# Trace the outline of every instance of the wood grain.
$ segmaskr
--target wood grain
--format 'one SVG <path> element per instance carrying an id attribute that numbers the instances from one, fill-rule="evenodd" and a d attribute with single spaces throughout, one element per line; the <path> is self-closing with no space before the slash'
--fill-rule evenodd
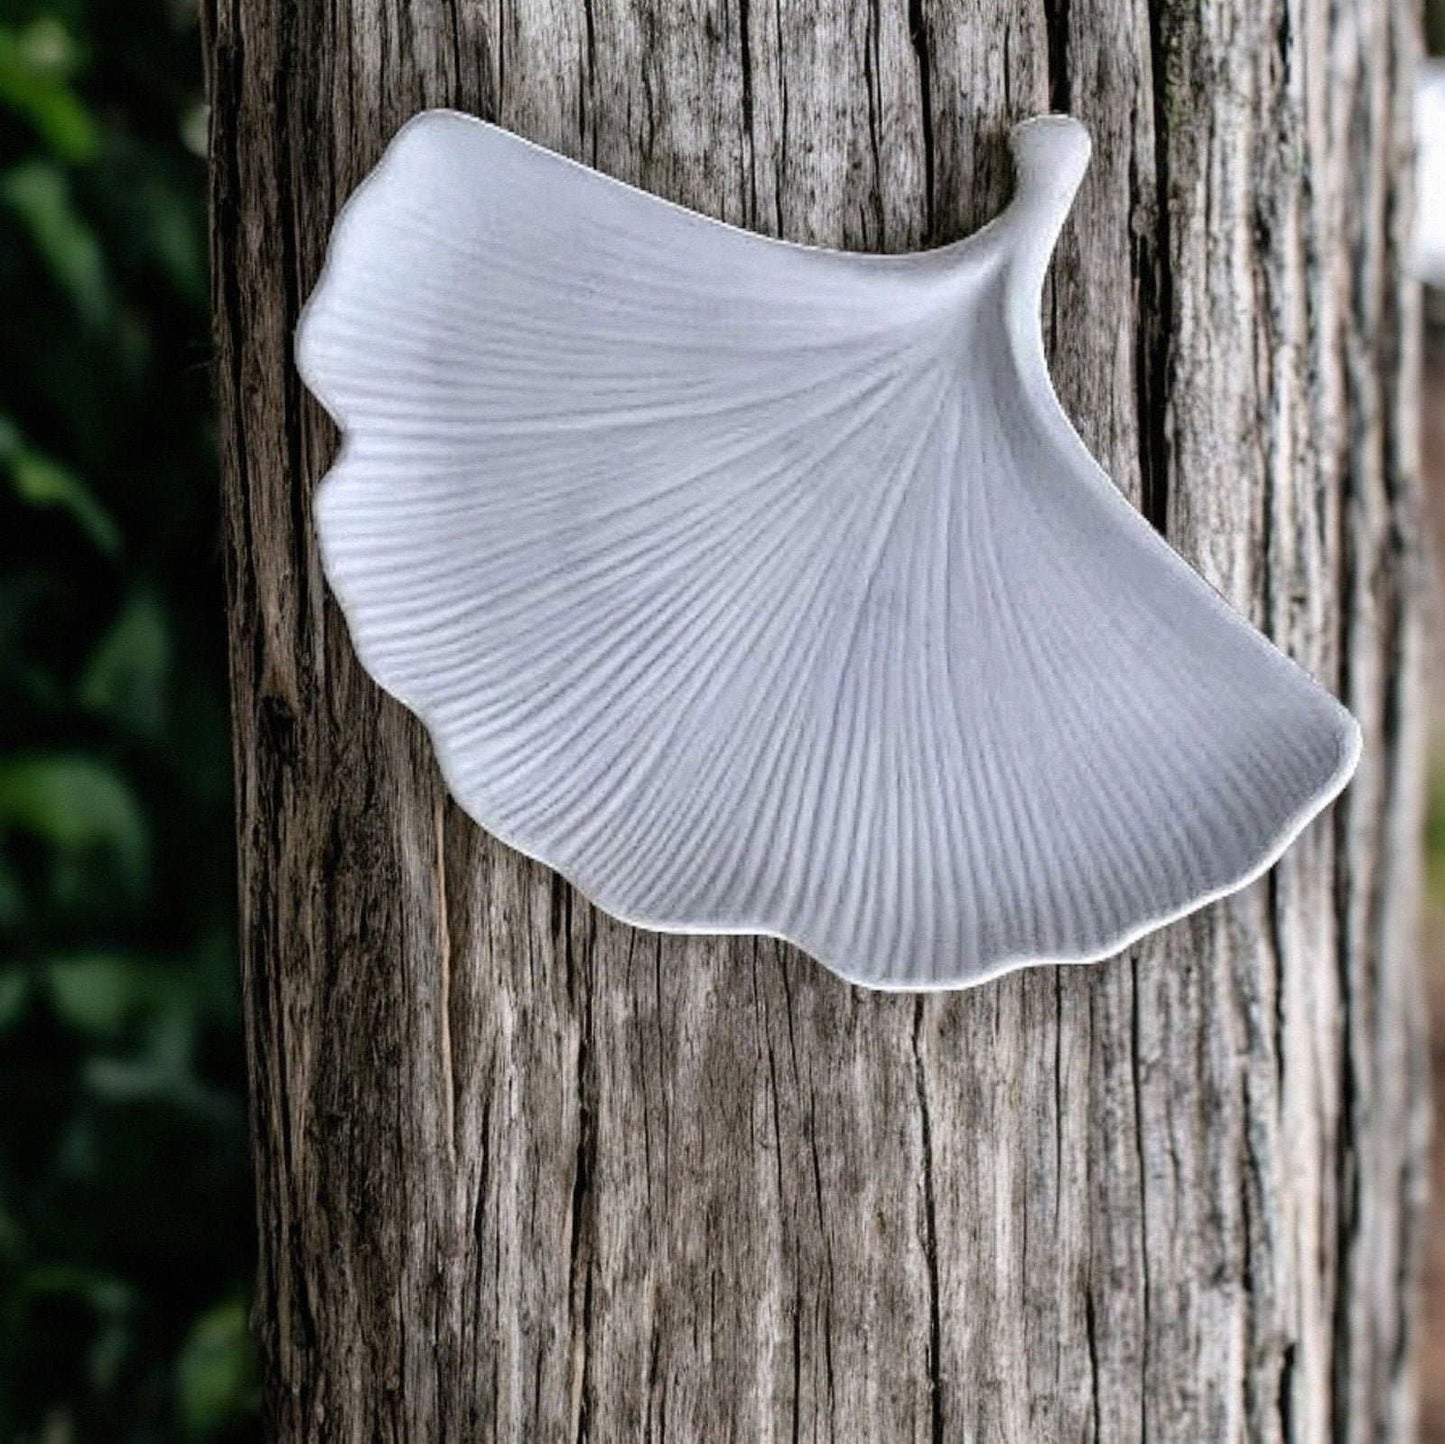
<path id="1" fill-rule="evenodd" d="M 256 1307 L 271 1436 L 287 1440 L 1390 1440 L 1411 1434 L 1410 1345 L 1424 1165 L 1422 1020 L 1411 937 L 1418 800 L 1414 294 L 1400 277 L 1414 36 L 1404 0 L 835 0 L 485 0 L 209 0 L 215 308 L 239 807 L 244 976 L 262 1254 Z M 948 998 L 867 995 L 771 941 L 661 939 L 619 926 L 473 828 L 446 800 L 420 727 L 361 674 L 320 574 L 307 505 L 336 441 L 289 359 L 292 332 L 338 207 L 403 119 L 425 105 L 455 105 L 707 213 L 798 240 L 892 251 L 959 236 L 991 216 L 1008 194 L 1007 125 L 1054 105 L 1090 124 L 1097 150 L 1045 299 L 1059 391 L 1096 456 L 1189 560 L 1354 708 L 1367 741 L 1357 782 L 1266 880 L 1101 966 L 1033 971 Z"/>

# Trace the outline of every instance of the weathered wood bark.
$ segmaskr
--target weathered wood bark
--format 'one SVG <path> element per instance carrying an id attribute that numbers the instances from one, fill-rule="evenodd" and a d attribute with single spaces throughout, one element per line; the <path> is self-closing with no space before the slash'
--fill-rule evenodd
<path id="1" fill-rule="evenodd" d="M 1414 772 L 1413 297 L 1399 277 L 1413 38 L 1406 0 L 835 0 L 342 0 L 211 0 L 215 282 L 239 796 L 245 981 L 262 1251 L 257 1313 L 271 1431 L 281 1439 L 1385 1440 L 1410 1432 L 1409 1344 L 1422 1180 L 1422 1054 L 1411 936 Z M 1008 194 L 1007 124 L 1054 105 L 1093 127 L 1097 155 L 1055 265 L 1046 309 L 1059 387 L 1096 455 L 1189 559 L 1352 705 L 1367 736 L 1359 779 L 1265 882 L 1099 967 L 1028 972 L 953 998 L 865 995 L 772 942 L 656 939 L 599 917 L 548 873 L 492 844 L 447 804 L 420 728 L 361 675 L 319 572 L 307 504 L 336 439 L 291 366 L 290 337 L 338 205 L 410 112 L 442 103 L 473 111 L 647 188 L 763 231 L 846 247 L 902 249 L 968 232 Z"/>

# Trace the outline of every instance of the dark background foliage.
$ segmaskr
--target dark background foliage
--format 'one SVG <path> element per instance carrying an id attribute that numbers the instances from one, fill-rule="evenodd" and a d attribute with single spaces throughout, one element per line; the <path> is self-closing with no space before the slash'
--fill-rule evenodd
<path id="1" fill-rule="evenodd" d="M 0 757 L 0 1442 L 244 1440 L 256 1434 L 254 1368 L 245 1328 L 253 1246 L 234 956 L 233 868 L 215 464 L 210 410 L 200 41 L 191 0 L 0 0 Z M 1437 1235 L 1426 1382 L 1426 1436 L 1445 1438 L 1445 1236 Z M 1445 935 L 1445 758 L 1433 769 L 1432 955 Z M 1445 360 L 1435 347 L 1427 405 L 1445 415 Z M 1445 429 L 1435 427 L 1433 489 L 1445 492 Z M 1434 49 L 1445 50 L 1445 0 L 1435 0 L 1430 19 Z"/>
<path id="2" fill-rule="evenodd" d="M 210 410 L 200 41 L 193 6 L 164 0 L 0 0 L 0 601 L 0 1440 L 67 1441 L 225 1439 L 254 1433 L 254 1383 L 245 1329 L 252 1235 L 234 957 L 232 841 L 215 464 Z"/>

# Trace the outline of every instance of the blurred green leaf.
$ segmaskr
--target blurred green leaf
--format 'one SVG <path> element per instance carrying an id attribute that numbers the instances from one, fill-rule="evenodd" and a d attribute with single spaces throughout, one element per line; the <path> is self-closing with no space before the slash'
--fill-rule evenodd
<path id="1" fill-rule="evenodd" d="M 74 307 L 82 322 L 93 329 L 101 325 L 111 311 L 111 298 L 101 246 L 93 230 L 74 207 L 69 182 L 64 172 L 52 161 L 37 159 L 20 163 L 0 179 L 0 196 L 21 221 L 38 253 Z"/>
<path id="2" fill-rule="evenodd" d="M 234 1299 L 211 1309 L 195 1321 L 177 1362 L 176 1387 L 181 1423 L 191 1439 L 207 1439 L 234 1425 L 253 1410 L 256 1387 L 255 1368 L 244 1303 Z"/>
<path id="3" fill-rule="evenodd" d="M 41 15 L 20 31 L 0 26 L 0 103 L 26 119 L 60 158 L 78 163 L 91 159 L 97 151 L 97 130 L 91 115 L 67 82 L 78 68 L 79 52 L 72 36 L 57 16 Z"/>
<path id="4" fill-rule="evenodd" d="M 115 1317 L 128 1312 L 136 1302 L 134 1289 L 122 1280 L 98 1270 L 67 1264 L 41 1266 L 31 1270 L 27 1278 L 28 1292 L 40 1296 L 70 1296 L 81 1301 L 98 1314 Z"/>
<path id="5" fill-rule="evenodd" d="M 130 953 L 98 951 L 64 955 L 47 961 L 42 969 L 57 1016 L 78 1032 L 102 1041 L 115 1041 L 135 1022 L 144 1041 L 143 1052 L 125 1062 L 120 1074 L 102 1076 L 101 1090 L 127 1095 L 154 1087 L 153 1069 L 175 1079 L 187 1074 L 198 1029 L 203 1020 L 227 1015 L 231 998 L 214 996 L 201 959 L 164 959 Z M 105 1059 L 107 1069 L 117 1060 Z"/>
<path id="6" fill-rule="evenodd" d="M 120 547 L 120 533 L 114 521 L 77 476 L 63 465 L 22 443 L 17 432 L 0 418 L 0 461 L 6 465 L 15 494 L 29 506 L 56 508 L 67 512 L 102 553 L 114 554 Z"/>
<path id="7" fill-rule="evenodd" d="M 15 494 L 26 504 L 39 507 L 56 507 L 67 511 L 102 551 L 113 553 L 119 548 L 120 538 L 116 524 L 82 481 L 65 467 L 27 444 L 19 429 L 9 417 L 0 414 L 0 465 L 9 473 Z"/>
<path id="8" fill-rule="evenodd" d="M 97 1098 L 114 1105 L 162 1105 L 178 1112 L 209 1118 L 227 1117 L 231 1112 L 229 1104 L 197 1082 L 190 1070 L 189 1046 L 184 1057 L 173 1056 L 170 1048 L 164 1047 L 155 1055 L 130 1058 L 94 1057 L 88 1060 L 83 1069 L 86 1086 Z M 182 1027 L 157 1030 L 156 1036 L 165 1044 L 176 1042 L 189 1045 L 190 1040 L 187 1020 L 171 1019 Z"/>
<path id="9" fill-rule="evenodd" d="M 60 852 L 74 854 L 98 848 L 112 855 L 132 884 L 141 881 L 148 852 L 145 821 L 131 788 L 109 765 L 86 755 L 0 755 L 0 833 L 13 828 L 38 836 Z"/>
<path id="10" fill-rule="evenodd" d="M 124 955 L 98 953 L 56 960 L 47 965 L 46 972 L 53 1005 L 63 1021 L 85 1034 L 108 1039 L 119 1035 L 127 1019 L 145 999 L 147 991 L 139 979 L 134 961 Z"/>
<path id="11" fill-rule="evenodd" d="M 170 639 L 166 615 L 154 596 L 141 592 L 130 599 L 93 654 L 80 681 L 79 696 L 83 707 L 111 718 L 131 734 L 152 739 L 160 734 L 165 721 L 167 681 L 170 659 Z"/>

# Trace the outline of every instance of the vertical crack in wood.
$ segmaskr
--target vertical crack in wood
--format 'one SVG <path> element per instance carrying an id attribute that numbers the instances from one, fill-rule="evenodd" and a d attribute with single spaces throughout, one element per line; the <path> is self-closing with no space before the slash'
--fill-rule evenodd
<path id="1" fill-rule="evenodd" d="M 585 45 L 584 52 L 585 73 L 583 83 L 578 86 L 578 105 L 581 113 L 579 127 L 579 144 L 595 168 L 597 163 L 599 132 L 596 99 L 596 40 L 594 6 L 593 0 L 582 0 Z"/>
<path id="2" fill-rule="evenodd" d="M 456 1085 L 454 1061 L 452 978 L 453 954 L 449 915 L 446 828 L 447 794 L 438 786 L 434 806 L 436 913 L 437 922 L 438 1010 L 438 1038 L 441 1102 L 443 1113 L 443 1135 L 448 1154 L 447 1162 L 454 1183 L 458 1156 L 458 1142 L 456 1134 Z"/>
<path id="3" fill-rule="evenodd" d="M 760 940 L 754 937 L 750 951 L 755 996 L 760 1015 L 759 1025 L 762 1031 L 768 1067 L 768 1089 L 774 1137 L 774 1174 L 779 1209 L 785 1214 L 789 1200 L 783 1174 L 783 1143 L 780 1096 L 775 1053 L 771 1033 L 771 1026 L 759 981 L 759 964 Z"/>
<path id="4" fill-rule="evenodd" d="M 774 178 L 773 182 L 775 236 L 786 238 L 784 199 L 790 153 L 789 110 L 789 69 L 782 25 L 782 0 L 774 0 L 774 33 L 775 57 L 778 68 L 778 131 L 774 146 Z"/>
<path id="5" fill-rule="evenodd" d="M 1353 1141 L 1357 1127 L 1355 1061 L 1353 951 L 1355 944 L 1352 844 L 1356 789 L 1347 789 L 1334 805 L 1331 818 L 1334 861 L 1335 966 L 1339 1016 L 1339 1085 L 1334 1166 L 1335 1217 L 1330 1352 L 1330 1437 L 1338 1444 L 1349 1444 L 1348 1408 L 1351 1331 L 1350 1266 L 1358 1205 L 1357 1170 Z M 1348 707 L 1359 709 L 1354 664 L 1354 615 L 1358 605 L 1353 508 L 1353 464 L 1349 434 L 1344 435 L 1335 461 L 1337 526 L 1339 551 L 1336 587 L 1340 697 Z M 1342 335 L 1331 338 L 1343 354 L 1349 339 Z M 1348 367 L 1342 363 L 1348 396 Z M 1349 321 L 1343 316 L 1338 326 L 1346 328 Z"/>
<path id="6" fill-rule="evenodd" d="M 1338 979 L 1340 1076 L 1335 1171 L 1336 1232 L 1334 1258 L 1335 1285 L 1332 1314 L 1331 1437 L 1339 1444 L 1349 1444 L 1351 1437 L 1349 1418 L 1352 1361 L 1352 1277 L 1359 1212 L 1359 1172 L 1354 1141 L 1359 1127 L 1354 1011 L 1359 1004 L 1354 977 L 1354 899 L 1352 891 L 1352 802 L 1348 790 L 1336 805 L 1336 970 Z M 1341 532 L 1345 597 L 1353 596 L 1354 569 L 1347 529 Z M 1351 695 L 1348 639 L 1342 664 L 1342 689 L 1347 700 Z M 1348 516 L 1348 501 L 1342 498 L 1342 511 Z"/>
<path id="7" fill-rule="evenodd" d="M 1097 1326 L 1093 1287 L 1093 1280 L 1091 1274 L 1084 1291 L 1084 1322 L 1088 1357 L 1091 1436 L 1091 1444 L 1101 1444 L 1104 1438 L 1101 1422 L 1101 1374 L 1098 1347 Z"/>
<path id="8" fill-rule="evenodd" d="M 279 388 L 280 428 L 290 483 L 286 492 L 290 526 L 287 541 L 292 549 L 295 593 L 283 611 L 296 633 L 289 648 L 280 637 L 267 637 L 262 678 L 273 683 L 279 674 L 285 676 L 284 663 L 294 663 L 298 675 L 312 654 L 304 628 L 310 616 L 308 537 L 309 498 L 304 465 L 301 383 L 293 365 L 285 367 Z M 275 236 L 281 251 L 277 272 L 281 290 L 281 308 L 293 328 L 301 310 L 297 223 L 294 202 L 298 178 L 293 167 L 288 64 L 282 64 L 272 78 L 272 103 L 278 182 L 275 187 Z M 280 49 L 289 60 L 294 23 L 289 8 L 281 28 Z M 294 695 L 287 699 L 294 705 L 297 699 Z"/>
<path id="9" fill-rule="evenodd" d="M 799 1263 L 795 1263 L 793 1297 L 790 1322 L 792 1385 L 790 1432 L 791 1444 L 800 1444 L 802 1415 L 801 1320 L 803 1305 L 803 1291 Z"/>
<path id="10" fill-rule="evenodd" d="M 496 39 L 496 69 L 497 85 L 496 102 L 499 114 L 504 102 L 508 97 L 508 76 L 507 65 L 508 57 L 506 29 L 508 10 L 507 0 L 496 0 L 496 13 L 494 23 Z"/>
<path id="11" fill-rule="evenodd" d="M 824 1355 L 827 1406 L 831 1422 L 835 1397 L 832 1351 L 832 1308 L 835 1280 L 832 1242 L 825 1207 L 825 1194 L 822 1175 L 822 1163 L 818 1143 L 819 1122 L 816 1091 L 810 1068 L 808 1082 L 808 1107 L 805 1123 L 811 1158 L 818 1232 L 823 1251 L 823 1284 L 820 1290 L 823 1316 L 821 1331 Z M 790 1016 L 790 1034 L 792 1004 L 790 991 L 787 1005 Z M 782 959 L 782 969 L 785 975 L 789 965 L 787 959 Z"/>
<path id="12" fill-rule="evenodd" d="M 1276 1407 L 1282 1444 L 1297 1444 L 1298 1437 L 1294 1398 L 1294 1384 L 1297 1364 L 1298 1346 L 1296 1341 L 1291 1340 L 1282 1350 L 1277 1380 Z"/>
<path id="13" fill-rule="evenodd" d="M 1144 1081 L 1141 1054 L 1144 1044 L 1144 1035 L 1140 1002 L 1141 986 L 1138 955 L 1134 954 L 1129 957 L 1129 973 L 1131 986 L 1129 1038 L 1129 1056 L 1134 1107 L 1133 1132 L 1138 1180 L 1140 1286 L 1139 1295 L 1141 1321 L 1139 1355 L 1140 1397 L 1139 1444 L 1147 1444 L 1149 1433 L 1151 1326 L 1151 1285 L 1149 1221 L 1148 1172 L 1144 1141 L 1145 1137 Z"/>
<path id="14" fill-rule="evenodd" d="M 1248 1060 L 1239 1068 L 1240 1122 L 1238 1189 L 1239 1309 L 1245 1359 L 1261 1357 L 1261 1315 L 1268 1315 L 1272 1305 L 1268 1283 L 1257 1277 L 1255 1255 L 1258 1228 L 1264 1226 L 1259 1216 L 1269 1196 L 1268 1167 L 1255 1138 L 1255 1105 Z M 1243 1419 L 1253 1422 L 1259 1418 L 1261 1374 L 1254 1368 L 1244 1369 L 1240 1383 Z"/>
<path id="15" fill-rule="evenodd" d="M 944 1444 L 944 1409 L 942 1389 L 942 1336 L 932 1128 L 921 1036 L 927 1000 L 923 994 L 915 998 L 912 1038 L 915 1089 L 919 1120 L 924 1218 L 924 1247 L 928 1292 L 929 1323 L 927 1373 L 930 1395 L 931 1444 Z"/>
<path id="16" fill-rule="evenodd" d="M 908 0 L 908 27 L 917 67 L 919 102 L 924 164 L 925 210 L 925 243 L 931 244 L 936 238 L 935 156 L 932 93 L 932 65 L 928 27 L 922 0 Z"/>
<path id="17" fill-rule="evenodd" d="M 466 84 L 462 62 L 463 48 L 461 38 L 461 4 L 449 4 L 447 8 L 450 14 L 450 46 L 451 78 L 449 88 L 451 95 L 460 99 L 472 89 Z"/>
<path id="18" fill-rule="evenodd" d="M 1042 0 L 1048 51 L 1049 101 L 1051 112 L 1066 113 L 1071 110 L 1071 90 L 1069 61 L 1070 0 Z"/>
<path id="19" fill-rule="evenodd" d="M 1053 1158 L 1053 1220 L 1056 1232 L 1060 1224 L 1060 1209 L 1063 1201 L 1065 1100 L 1064 1093 L 1064 1031 L 1063 968 L 1054 968 L 1052 993 L 1053 1015 L 1053 1096 L 1052 1100 L 1054 1153 Z"/>
<path id="20" fill-rule="evenodd" d="M 741 80 L 741 120 L 747 206 L 745 220 L 749 227 L 756 228 L 758 223 L 756 173 L 755 165 L 753 67 L 751 49 L 750 0 L 738 0 L 739 49 Z"/>
<path id="21" fill-rule="evenodd" d="M 875 248 L 882 248 L 886 234 L 886 221 L 884 207 L 884 172 L 880 131 L 881 89 L 881 0 L 866 0 L 865 27 L 862 47 L 864 88 L 866 98 L 870 161 L 872 166 L 871 213 L 876 230 Z"/>
<path id="22" fill-rule="evenodd" d="M 1274 1004 L 1272 1022 L 1276 1088 L 1281 1105 L 1285 1095 L 1287 1030 L 1286 955 L 1283 909 L 1277 873 L 1272 870 L 1265 880 L 1265 908 L 1266 926 L 1265 935 L 1273 970 Z"/>
<path id="23" fill-rule="evenodd" d="M 1138 226 L 1135 243 L 1136 282 L 1139 301 L 1139 319 L 1136 346 L 1137 427 L 1140 439 L 1141 511 L 1161 534 L 1168 531 L 1170 495 L 1169 403 L 1173 310 L 1172 246 L 1170 218 L 1170 109 L 1173 95 L 1169 67 L 1166 6 L 1149 3 L 1148 51 L 1154 148 L 1152 175 L 1141 175 L 1137 162 L 1132 162 L 1133 210 L 1144 209 L 1144 223 Z"/>
<path id="24" fill-rule="evenodd" d="M 570 1253 L 569 1267 L 572 1335 L 572 1437 L 575 1444 L 583 1444 L 589 1437 L 591 1405 L 591 1346 L 595 1236 L 595 1203 L 592 1184 L 596 1158 L 597 1066 L 593 1055 L 593 979 L 590 966 L 584 970 L 575 955 L 573 932 L 574 894 L 569 884 L 553 874 L 553 934 L 564 954 L 567 997 L 574 1015 L 577 1036 L 574 1066 L 577 1090 L 576 1144 L 573 1171 L 573 1188 L 569 1219 Z"/>

